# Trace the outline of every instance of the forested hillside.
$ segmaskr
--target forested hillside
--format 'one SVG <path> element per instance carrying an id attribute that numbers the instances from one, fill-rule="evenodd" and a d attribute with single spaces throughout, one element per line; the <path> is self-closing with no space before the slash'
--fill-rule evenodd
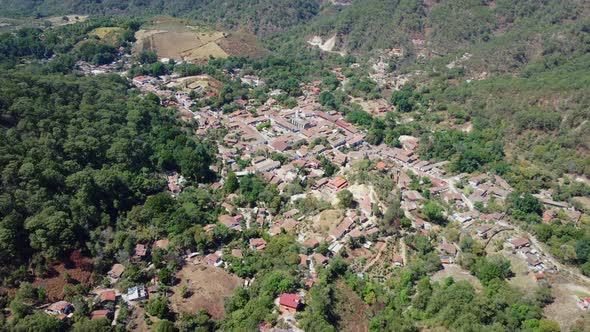
<path id="1" fill-rule="evenodd" d="M 0 28 L 0 87 L 0 331 L 248 331 L 297 328 L 306 331 L 518 331 L 529 332 L 586 331 L 590 318 L 581 308 L 590 291 L 590 71 L 590 2 L 575 0 L 350 0 L 150 0 L 116 1 L 0 0 L 0 16 L 20 17 Z M 199 47 L 215 49 L 218 36 L 246 33 L 270 51 L 253 58 L 211 52 L 198 61 L 178 55 L 163 55 L 158 47 L 136 47 L 159 36 L 161 48 L 182 47 L 182 41 L 199 39 Z M 313 38 L 335 41 L 331 47 L 312 45 Z M 71 314 L 50 308 L 68 300 Z M 65 14 L 91 15 L 72 22 Z"/>
<path id="2" fill-rule="evenodd" d="M 43 76 L 22 71 L 18 72 L 3 72 L 0 88 L 0 143 L 2 176 L 0 246 L 1 273 L 5 276 L 21 264 L 28 262 L 31 257 L 35 257 L 33 268 L 42 271 L 48 263 L 75 249 L 87 250 L 86 241 L 108 228 L 116 228 L 118 220 L 135 206 L 143 203 L 147 197 L 164 190 L 165 182 L 162 171 L 180 170 L 196 182 L 209 178 L 208 167 L 212 160 L 211 151 L 205 146 L 189 138 L 177 125 L 174 115 L 160 107 L 158 98 L 142 98 L 127 94 L 128 83 L 116 76 L 94 79 L 55 75 Z"/>
<path id="3" fill-rule="evenodd" d="M 256 0 L 224 1 L 202 0 L 193 1 L 189 0 L 172 0 L 158 1 L 154 0 L 140 1 L 113 1 L 109 0 L 97 2 L 80 0 L 76 1 L 24 1 L 2 0 L 0 4 L 0 16 L 46 16 L 72 14 L 145 16 L 156 15 L 168 15 L 193 18 L 202 22 L 212 24 L 217 24 L 224 28 L 245 28 L 262 35 L 279 31 L 306 21 L 317 13 L 319 6 L 315 0 Z"/>

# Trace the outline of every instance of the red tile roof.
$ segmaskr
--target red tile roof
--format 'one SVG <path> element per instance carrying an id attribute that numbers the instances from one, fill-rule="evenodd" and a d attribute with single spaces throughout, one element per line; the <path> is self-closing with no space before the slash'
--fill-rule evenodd
<path id="1" fill-rule="evenodd" d="M 112 291 L 104 291 L 100 293 L 100 298 L 101 302 L 109 301 L 114 302 L 116 301 L 116 294 L 115 292 L 111 290 Z"/>
<path id="2" fill-rule="evenodd" d="M 280 296 L 279 301 L 279 305 L 283 306 L 297 310 L 298 309 L 301 302 L 301 298 L 299 295 L 291 293 L 284 293 Z"/>

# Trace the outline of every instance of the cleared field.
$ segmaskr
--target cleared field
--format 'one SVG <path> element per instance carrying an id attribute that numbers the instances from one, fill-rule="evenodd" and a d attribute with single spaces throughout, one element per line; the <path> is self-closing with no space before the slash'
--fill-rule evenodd
<path id="1" fill-rule="evenodd" d="M 93 35 L 98 37 L 99 39 L 108 43 L 115 43 L 119 38 L 123 32 L 124 31 L 122 28 L 116 27 L 101 27 L 95 29 L 89 33 L 89 35 Z"/>
<path id="2" fill-rule="evenodd" d="M 369 307 L 346 283 L 340 280 L 336 284 L 335 291 L 336 311 L 340 319 L 337 324 L 340 331 L 359 332 L 368 331 L 368 325 L 369 319 L 367 314 Z"/>
<path id="3" fill-rule="evenodd" d="M 160 57 L 193 62 L 207 62 L 211 57 L 220 58 L 226 58 L 231 55 L 238 55 L 252 57 L 258 57 L 262 54 L 266 53 L 256 38 L 252 35 L 241 33 L 228 33 L 211 30 L 205 27 L 191 25 L 188 21 L 175 19 L 167 17 L 159 17 L 150 24 L 146 25 L 144 29 L 137 31 L 135 36 L 137 40 L 133 51 L 137 53 L 146 50 L 153 51 Z"/>
<path id="4" fill-rule="evenodd" d="M 193 314 L 199 310 L 204 309 L 208 311 L 214 319 L 220 319 L 224 317 L 224 299 L 232 295 L 235 289 L 243 285 L 243 279 L 228 273 L 224 270 L 220 268 L 204 265 L 186 265 L 177 275 L 181 282 L 172 288 L 174 293 L 170 298 L 172 308 L 177 312 L 189 313 Z M 190 289 L 190 295 L 186 298 L 180 297 L 180 289 L 186 285 Z"/>
<path id="5" fill-rule="evenodd" d="M 343 217 L 343 213 L 339 210 L 332 209 L 323 211 L 318 215 L 314 219 L 314 228 L 320 232 L 325 235 L 329 230 L 331 228 L 337 225 Z"/>
<path id="6" fill-rule="evenodd" d="M 477 292 L 481 292 L 483 289 L 481 282 L 474 276 L 467 271 L 462 269 L 459 265 L 451 264 L 446 264 L 443 269 L 435 273 L 432 278 L 433 281 L 440 281 L 448 277 L 452 277 L 456 281 L 461 281 L 463 280 L 468 282 L 474 287 Z"/>
<path id="7" fill-rule="evenodd" d="M 504 256 L 509 259 L 511 264 L 511 269 L 514 274 L 514 276 L 508 280 L 509 284 L 519 288 L 525 292 L 530 294 L 534 292 L 538 287 L 534 274 L 529 268 L 525 260 L 519 256 L 509 253 Z"/>
<path id="8" fill-rule="evenodd" d="M 63 290 L 65 285 L 73 286 L 80 284 L 90 285 L 93 281 L 92 277 L 93 263 L 92 259 L 81 256 L 79 252 L 76 251 L 71 254 L 66 263 L 57 263 L 52 266 L 52 270 L 49 275 L 43 278 L 38 278 L 32 283 L 36 287 L 40 287 L 44 288 L 48 298 L 51 301 L 57 301 L 63 299 L 64 295 L 64 291 Z M 69 280 L 66 280 L 66 273 L 69 277 Z"/>
<path id="9" fill-rule="evenodd" d="M 584 331 L 588 331 L 589 325 L 588 326 L 589 315 L 577 306 L 578 296 L 590 296 L 590 289 L 587 287 L 573 283 L 563 277 L 558 276 L 554 279 L 549 279 L 552 286 L 552 294 L 555 299 L 553 303 L 544 308 L 544 313 L 548 318 L 557 321 L 560 325 L 562 331 L 570 331 L 573 326 L 585 326 Z"/>

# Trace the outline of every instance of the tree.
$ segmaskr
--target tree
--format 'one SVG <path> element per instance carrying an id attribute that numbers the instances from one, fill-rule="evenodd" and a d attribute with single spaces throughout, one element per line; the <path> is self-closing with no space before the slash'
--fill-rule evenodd
<path id="1" fill-rule="evenodd" d="M 90 320 L 90 319 L 85 318 L 73 324 L 73 332 L 107 332 L 111 331 L 111 323 L 108 319 L 104 318 Z"/>
<path id="2" fill-rule="evenodd" d="M 559 323 L 553 320 L 543 319 L 542 318 L 539 322 L 539 331 L 542 332 L 557 332 L 561 331 L 559 324 Z"/>
<path id="3" fill-rule="evenodd" d="M 158 322 L 155 329 L 156 332 L 176 332 L 177 330 L 173 323 L 170 321 L 165 319 Z"/>
<path id="4" fill-rule="evenodd" d="M 318 98 L 318 102 L 325 107 L 335 109 L 336 107 L 336 102 L 333 94 L 327 91 L 323 91 L 319 96 Z"/>
<path id="5" fill-rule="evenodd" d="M 412 94 L 413 94 L 411 86 L 406 85 L 400 90 L 393 92 L 391 99 L 391 103 L 396 106 L 398 111 L 403 112 L 411 112 L 413 109 L 413 103 L 411 100 Z"/>
<path id="6" fill-rule="evenodd" d="M 156 62 L 157 62 L 158 57 L 156 53 L 152 51 L 141 51 L 138 55 L 137 57 L 138 61 L 142 64 L 152 64 Z"/>
<path id="7" fill-rule="evenodd" d="M 158 274 L 158 277 L 160 281 L 161 282 L 165 285 L 170 286 L 173 284 L 174 280 L 174 275 L 172 271 L 167 267 L 162 267 L 164 268 L 161 268 Z"/>
<path id="8" fill-rule="evenodd" d="M 167 298 L 159 297 L 157 297 L 149 302 L 147 310 L 150 315 L 155 316 L 161 319 L 165 319 L 169 317 L 171 313 L 169 306 L 169 304 Z"/>
<path id="9" fill-rule="evenodd" d="M 45 332 L 64 331 L 65 329 L 63 323 L 54 316 L 48 315 L 43 312 L 37 312 L 36 314 L 30 315 L 18 320 L 13 329 L 15 331 L 26 331 Z"/>
<path id="10" fill-rule="evenodd" d="M 339 191 L 337 195 L 339 202 L 338 204 L 340 208 L 345 209 L 349 208 L 351 205 L 353 201 L 353 196 L 351 192 L 347 189 L 342 189 L 344 190 Z"/>
<path id="11" fill-rule="evenodd" d="M 429 221 L 439 224 L 443 224 L 447 222 L 443 214 L 443 210 L 441 206 L 440 206 L 436 203 L 432 201 L 429 201 L 424 205 L 423 209 L 423 213 L 425 214 Z"/>
<path id="12" fill-rule="evenodd" d="M 510 276 L 511 272 L 510 267 L 510 261 L 502 256 L 494 256 L 490 257 L 482 257 L 477 260 L 472 268 L 472 272 L 480 279 L 483 284 L 488 284 L 494 279 L 498 279 L 502 280 Z"/>

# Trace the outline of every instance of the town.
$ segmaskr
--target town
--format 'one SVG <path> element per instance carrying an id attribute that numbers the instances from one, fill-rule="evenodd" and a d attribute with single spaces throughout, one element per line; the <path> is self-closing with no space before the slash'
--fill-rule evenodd
<path id="1" fill-rule="evenodd" d="M 280 294 L 275 298 L 277 321 L 284 330 L 300 331 L 297 314 L 305 307 L 307 292 L 318 279 L 318 271 L 336 257 L 342 258 L 351 265 L 359 278 L 367 280 L 384 280 L 391 271 L 404 266 L 410 259 L 409 252 L 418 249 L 406 239 L 419 235 L 438 241 L 437 251 L 440 268 L 434 278 L 453 277 L 479 284 L 460 263 L 473 247 L 508 258 L 516 275 L 512 278 L 525 285 L 551 285 L 554 279 L 588 284 L 589 279 L 558 262 L 532 234 L 515 224 L 502 212 L 490 212 L 489 206 L 503 205 L 515 189 L 499 175 L 488 173 L 448 175 L 444 168 L 448 161 L 431 161 L 420 157 L 421 138 L 405 135 L 399 136 L 399 146 L 372 145 L 365 141 L 367 132 L 346 120 L 339 112 L 327 109 L 319 101 L 322 81 L 301 84 L 302 93 L 294 107 L 284 107 L 273 97 L 283 94 L 280 90 L 269 91 L 269 97 L 263 104 L 254 99 L 233 101 L 239 108 L 230 112 L 208 106 L 196 106 L 200 101 L 217 96 L 223 84 L 207 74 L 183 77 L 174 74 L 157 77 L 138 75 L 129 80 L 142 94 L 155 94 L 163 105 L 176 110 L 198 138 L 221 132 L 216 158 L 221 162 L 211 167 L 222 177 L 219 181 L 207 185 L 213 190 L 222 190 L 230 180 L 255 177 L 275 186 L 278 193 L 291 195 L 287 206 L 279 210 L 263 204 L 243 204 L 233 192 L 219 203 L 222 210 L 217 222 L 202 227 L 204 234 L 213 234 L 218 227 L 253 234 L 246 246 L 222 246 L 210 251 L 181 253 L 181 267 L 171 292 L 167 293 L 176 311 L 205 309 L 214 319 L 223 317 L 223 302 L 218 299 L 207 301 L 215 295 L 228 296 L 238 287 L 248 288 L 252 280 L 238 276 L 233 272 L 251 252 L 265 252 L 270 238 L 286 233 L 293 235 L 304 249 L 299 255 L 302 289 Z M 126 270 L 136 264 L 154 269 L 154 256 L 174 250 L 167 238 L 156 238 L 150 242 L 136 243 L 133 256 L 112 266 L 108 273 L 109 283 L 92 290 L 99 308 L 90 313 L 91 318 L 108 318 L 115 324 L 122 306 L 133 306 L 143 313 L 142 302 L 157 295 L 161 281 L 155 276 L 149 284 L 131 284 L 122 289 L 117 283 Z M 557 215 L 574 223 L 589 217 L 565 202 L 555 201 L 547 191 L 536 196 L 544 206 L 543 222 L 550 223 Z M 559 300 L 576 314 L 590 309 L 590 297 L 566 290 Z M 99 66 L 79 62 L 77 66 L 85 75 L 126 74 L 118 64 Z M 182 173 L 165 173 L 170 197 L 178 197 L 186 187 L 187 179 Z M 265 87 L 263 78 L 235 70 L 226 74 L 250 89 Z M 47 306 L 46 313 L 66 319 L 71 316 L 72 304 L 60 301 Z M 385 102 L 375 109 L 374 116 L 382 118 L 396 108 Z M 332 70 L 342 85 L 346 79 L 338 66 Z M 388 212 L 397 213 L 394 224 L 384 224 Z M 276 327 L 263 325 L 260 331 L 280 331 Z"/>

